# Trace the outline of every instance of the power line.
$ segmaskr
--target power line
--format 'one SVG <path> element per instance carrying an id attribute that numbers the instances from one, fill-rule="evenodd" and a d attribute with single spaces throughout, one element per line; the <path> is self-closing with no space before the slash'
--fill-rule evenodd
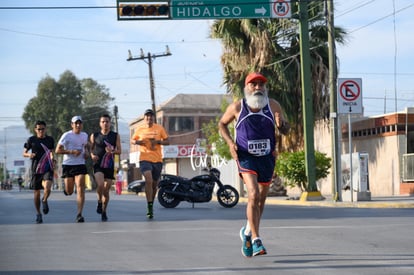
<path id="1" fill-rule="evenodd" d="M 0 7 L 0 10 L 42 10 L 61 9 L 106 9 L 111 8 L 109 9 L 118 8 L 115 6 L 19 6 L 11 6 L 9 7 Z"/>
<path id="2" fill-rule="evenodd" d="M 394 16 L 398 13 L 408 9 L 414 6 L 414 2 L 413 4 L 407 6 L 391 13 L 382 17 L 378 18 L 378 19 L 371 22 L 367 24 L 350 31 L 347 33 L 350 34 L 356 32 L 362 29 L 379 22 L 389 17 Z"/>

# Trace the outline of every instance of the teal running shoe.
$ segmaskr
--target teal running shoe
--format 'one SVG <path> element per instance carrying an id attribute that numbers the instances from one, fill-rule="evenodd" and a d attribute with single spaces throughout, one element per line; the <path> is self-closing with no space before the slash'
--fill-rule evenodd
<path id="1" fill-rule="evenodd" d="M 253 256 L 263 255 L 267 254 L 267 252 L 260 239 L 256 239 L 253 243 Z"/>
<path id="2" fill-rule="evenodd" d="M 253 253 L 251 238 L 251 236 L 249 235 L 245 235 L 245 227 L 243 226 L 240 231 L 240 237 L 241 239 L 243 244 L 242 245 L 241 251 L 243 256 L 246 257 L 252 257 Z"/>

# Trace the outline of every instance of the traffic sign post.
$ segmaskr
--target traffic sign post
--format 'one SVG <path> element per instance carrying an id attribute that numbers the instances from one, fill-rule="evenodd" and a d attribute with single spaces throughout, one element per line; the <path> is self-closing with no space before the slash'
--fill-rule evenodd
<path id="1" fill-rule="evenodd" d="M 343 79 L 339 78 L 338 81 L 338 97 L 337 95 L 338 101 L 338 114 L 362 114 L 362 78 Z"/>
<path id="2" fill-rule="evenodd" d="M 348 79 L 338 78 L 338 104 L 337 108 L 338 114 L 348 114 L 348 149 L 350 157 L 350 174 L 351 176 L 350 181 L 351 203 L 353 200 L 353 183 L 352 150 L 352 127 L 351 114 L 362 114 L 362 78 L 356 78 Z"/>

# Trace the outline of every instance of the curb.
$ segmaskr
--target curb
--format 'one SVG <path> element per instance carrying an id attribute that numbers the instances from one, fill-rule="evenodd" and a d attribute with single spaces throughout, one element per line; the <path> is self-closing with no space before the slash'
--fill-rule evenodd
<path id="1" fill-rule="evenodd" d="M 272 199 L 272 197 L 267 197 L 266 204 L 278 205 L 309 206 L 332 207 L 360 208 L 414 208 L 414 201 L 367 201 L 351 202 L 329 201 L 325 200 L 321 201 L 310 201 L 290 200 Z M 240 202 L 245 200 L 247 198 L 240 198 Z"/>

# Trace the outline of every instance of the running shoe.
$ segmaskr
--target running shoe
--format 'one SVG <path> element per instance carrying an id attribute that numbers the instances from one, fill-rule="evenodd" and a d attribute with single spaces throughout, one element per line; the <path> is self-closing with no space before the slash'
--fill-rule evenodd
<path id="1" fill-rule="evenodd" d="M 41 214 L 37 214 L 36 219 L 36 223 L 39 224 L 43 222 L 42 217 L 42 215 Z"/>
<path id="2" fill-rule="evenodd" d="M 109 219 L 108 218 L 106 214 L 106 212 L 102 212 L 101 217 L 101 221 L 105 222 Z"/>
<path id="3" fill-rule="evenodd" d="M 267 254 L 267 252 L 260 239 L 256 239 L 253 243 L 253 256 L 263 255 Z"/>
<path id="4" fill-rule="evenodd" d="M 80 214 L 78 214 L 76 218 L 76 222 L 79 223 L 83 223 L 84 221 L 84 217 Z"/>
<path id="5" fill-rule="evenodd" d="M 240 237 L 242 241 L 243 244 L 242 245 L 241 251 L 243 256 L 246 257 L 252 257 L 253 253 L 251 238 L 251 235 L 245 235 L 245 226 L 243 226 L 240 231 Z"/>
<path id="6" fill-rule="evenodd" d="M 151 202 L 152 203 L 148 203 L 147 208 L 147 217 L 150 219 L 152 219 L 154 215 L 153 214 L 153 203 Z"/>
<path id="7" fill-rule="evenodd" d="M 103 212 L 102 207 L 102 202 L 100 202 L 98 201 L 96 212 L 99 214 L 102 214 L 102 210 Z"/>
<path id="8" fill-rule="evenodd" d="M 43 213 L 45 214 L 45 215 L 49 213 L 49 208 L 48 203 L 49 202 L 45 201 L 42 200 Z"/>

